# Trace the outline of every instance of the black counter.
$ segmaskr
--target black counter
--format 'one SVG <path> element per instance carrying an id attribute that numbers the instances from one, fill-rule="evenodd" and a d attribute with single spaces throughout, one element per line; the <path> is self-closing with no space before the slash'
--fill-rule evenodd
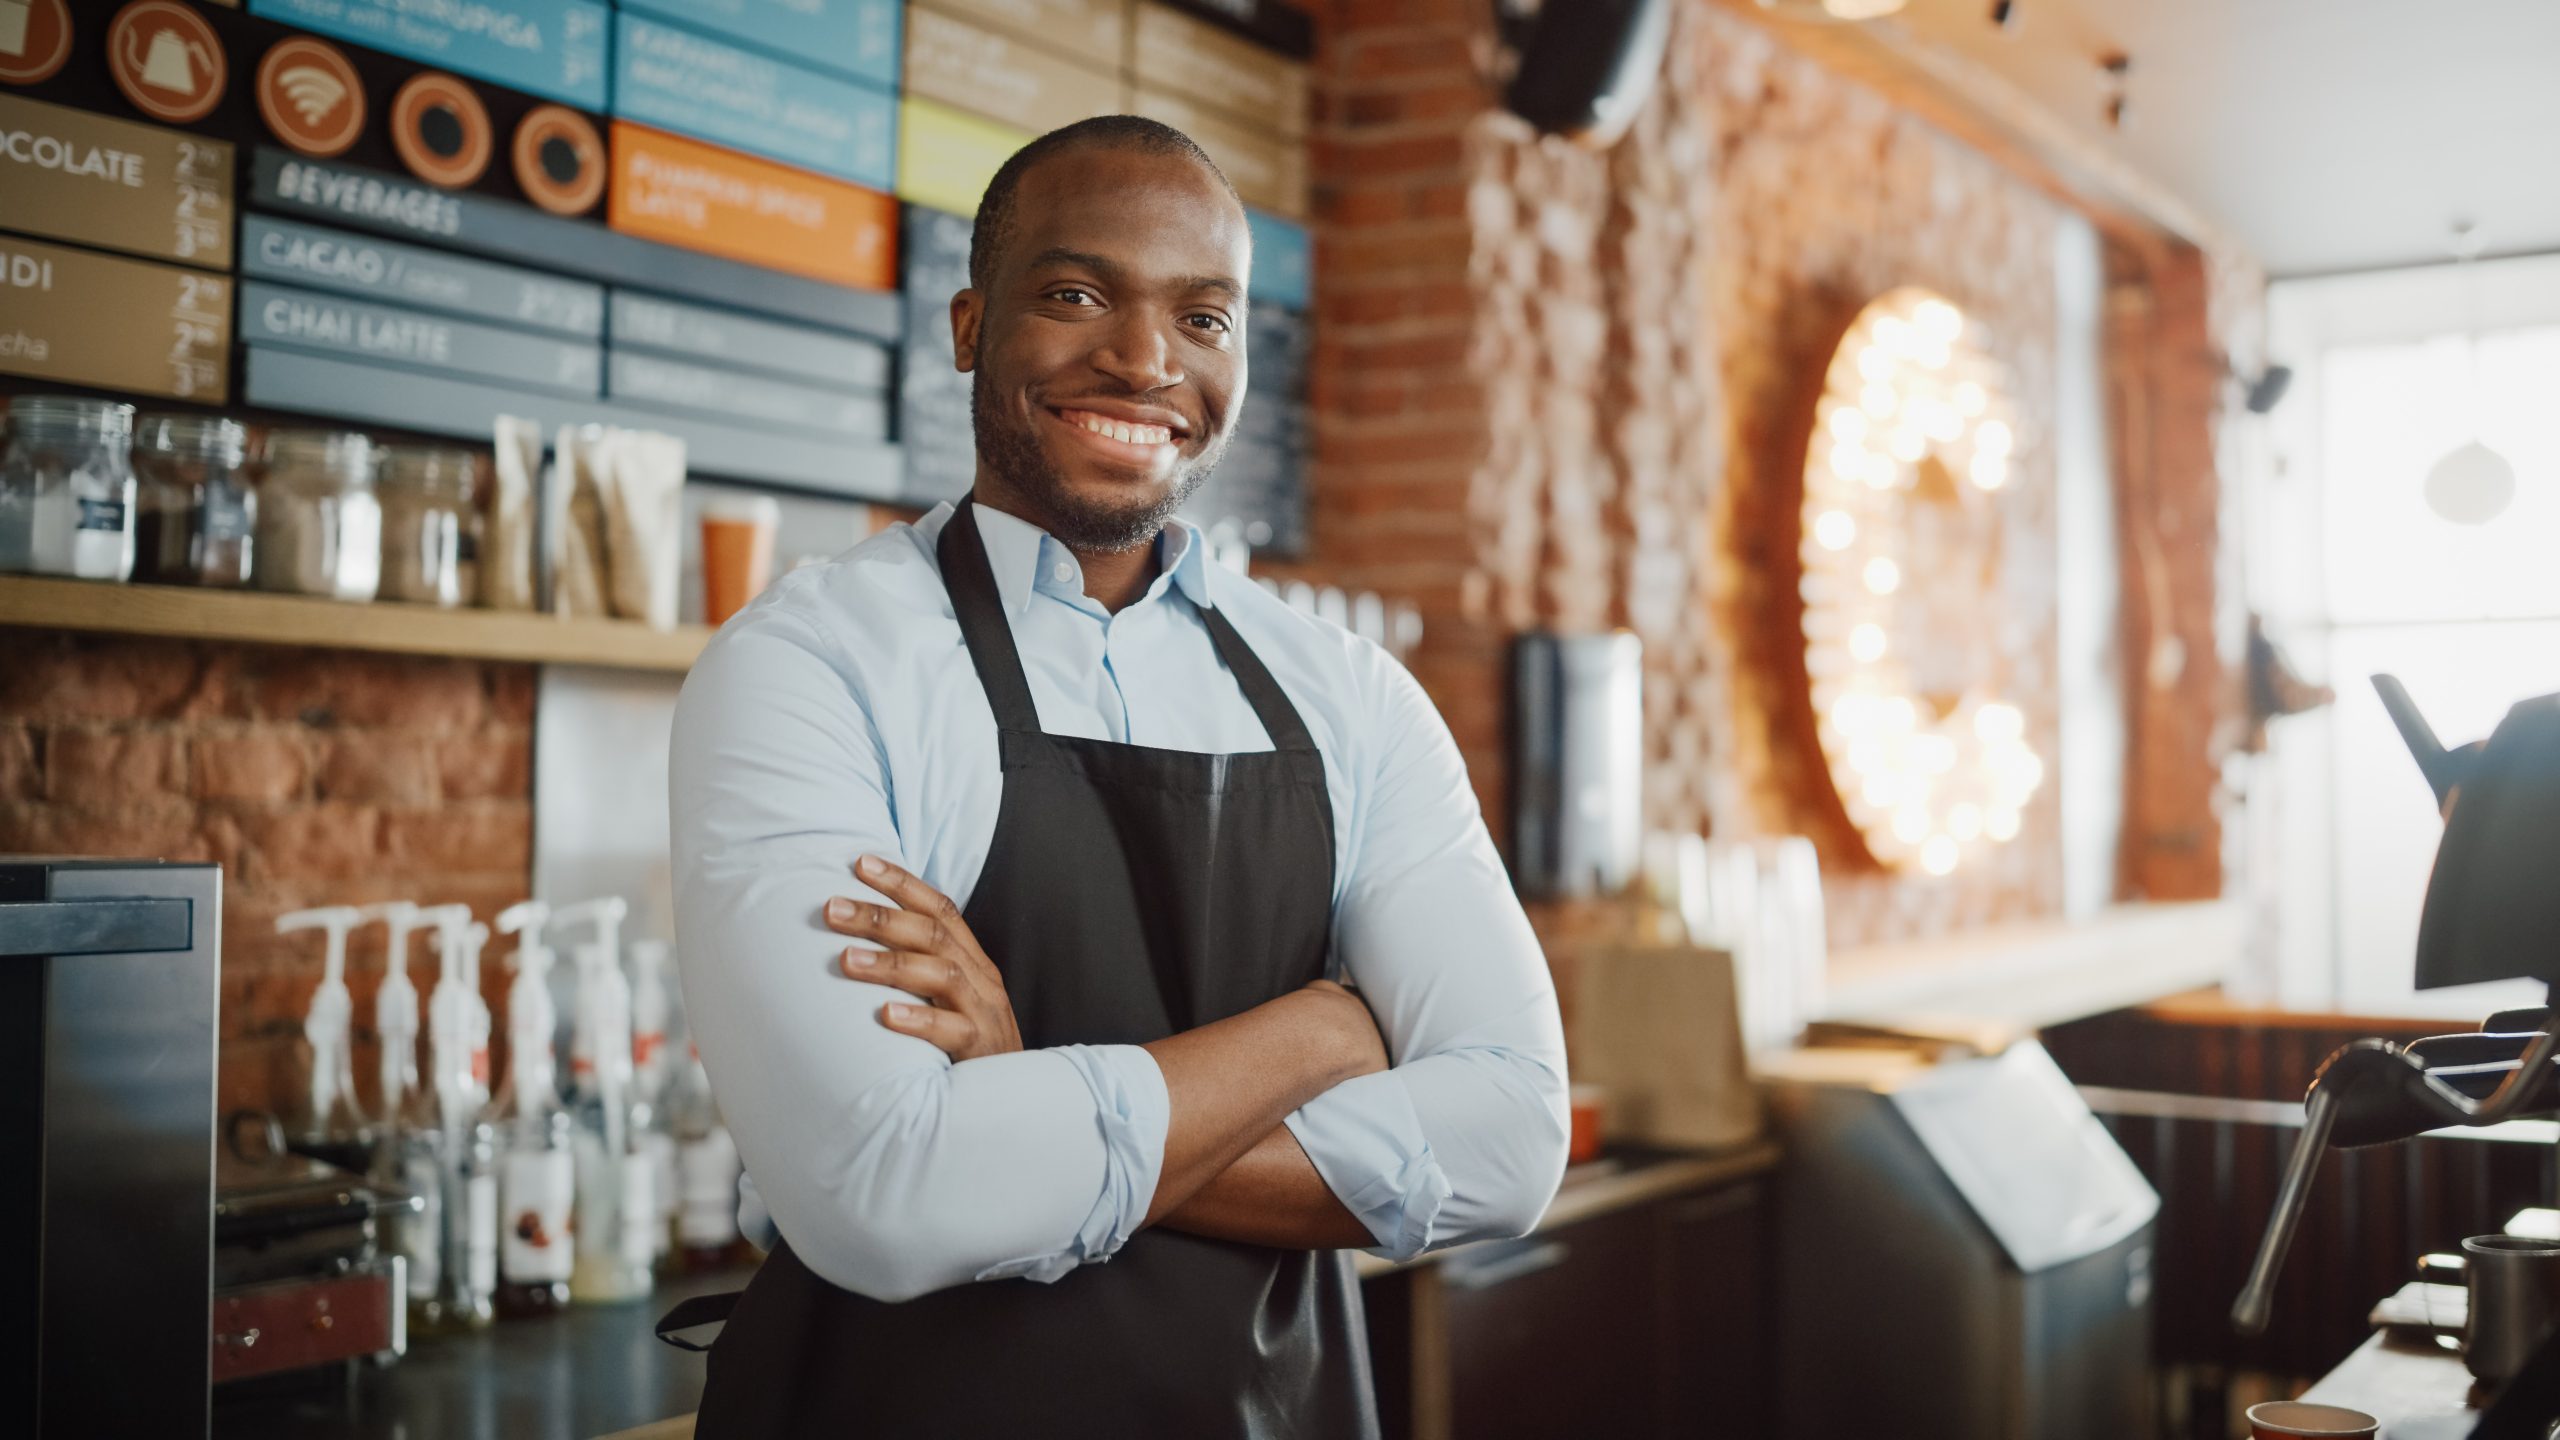
<path id="1" fill-rule="evenodd" d="M 216 1390 L 213 1431 L 216 1440 L 581 1440 L 691 1413 L 699 1406 L 706 1356 L 662 1344 L 652 1333 L 656 1317 L 689 1295 L 742 1288 L 752 1271 L 666 1279 L 647 1300 L 618 1305 L 573 1307 L 562 1315 L 497 1323 L 486 1330 L 458 1336 L 413 1337 L 408 1356 L 387 1368 L 360 1364 L 350 1377 L 332 1371 L 285 1391 L 272 1379 Z"/>

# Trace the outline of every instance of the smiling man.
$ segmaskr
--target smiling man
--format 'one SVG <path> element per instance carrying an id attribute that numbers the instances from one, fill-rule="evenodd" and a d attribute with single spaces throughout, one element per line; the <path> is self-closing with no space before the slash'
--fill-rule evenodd
<path id="1" fill-rule="evenodd" d="M 972 373 L 976 474 L 970 498 L 785 578 L 722 630 L 687 680 L 674 732 L 672 798 L 684 989 L 694 1032 L 777 1243 L 713 1348 L 699 1435 L 1358 1437 L 1378 1432 L 1351 1248 L 1404 1257 L 1458 1241 L 1524 1233 L 1555 1192 L 1567 1139 L 1562 1039 L 1550 977 L 1485 831 L 1455 745 L 1420 689 L 1379 647 L 1288 608 L 1207 557 L 1200 532 L 1172 516 L 1223 451 L 1246 397 L 1248 226 L 1231 185 L 1190 139 L 1154 121 L 1109 116 L 1042 136 L 998 171 L 978 212 L 968 288 L 950 302 L 958 368 Z"/>

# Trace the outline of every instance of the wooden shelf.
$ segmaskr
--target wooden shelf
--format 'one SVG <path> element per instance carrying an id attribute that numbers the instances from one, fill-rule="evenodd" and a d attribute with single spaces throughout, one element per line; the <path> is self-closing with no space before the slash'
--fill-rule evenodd
<path id="1" fill-rule="evenodd" d="M 562 619 L 543 615 L 467 608 L 447 609 L 389 602 L 353 603 L 266 593 L 151 585 L 128 585 L 10 575 L 0 577 L 0 625 L 547 664 L 572 664 L 679 673 L 688 669 L 713 632 L 699 625 L 662 632 L 631 621 Z"/>

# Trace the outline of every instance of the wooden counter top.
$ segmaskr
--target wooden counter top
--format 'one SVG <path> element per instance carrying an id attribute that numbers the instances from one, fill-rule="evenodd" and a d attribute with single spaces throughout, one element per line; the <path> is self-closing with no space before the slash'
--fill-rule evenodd
<path id="1" fill-rule="evenodd" d="M 1652 1152 L 1609 1158 L 1568 1171 L 1557 1195 L 1531 1233 L 1542 1233 L 1686 1191 L 1706 1188 L 1765 1173 L 1775 1167 L 1781 1154 L 1775 1142 L 1765 1140 L 1711 1155 Z M 1465 1253 L 1472 1246 L 1458 1246 L 1409 1261 L 1394 1261 L 1363 1253 L 1355 1257 L 1355 1274 L 1366 1279 Z"/>

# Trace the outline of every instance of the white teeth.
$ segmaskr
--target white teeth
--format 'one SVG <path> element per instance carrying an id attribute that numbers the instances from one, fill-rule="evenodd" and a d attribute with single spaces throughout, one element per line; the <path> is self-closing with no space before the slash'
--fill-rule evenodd
<path id="1" fill-rule="evenodd" d="M 1138 444 L 1163 444 L 1171 441 L 1170 427 L 1109 421 L 1095 416 L 1088 415 L 1080 419 L 1080 425 L 1090 431 L 1125 443 Z"/>

